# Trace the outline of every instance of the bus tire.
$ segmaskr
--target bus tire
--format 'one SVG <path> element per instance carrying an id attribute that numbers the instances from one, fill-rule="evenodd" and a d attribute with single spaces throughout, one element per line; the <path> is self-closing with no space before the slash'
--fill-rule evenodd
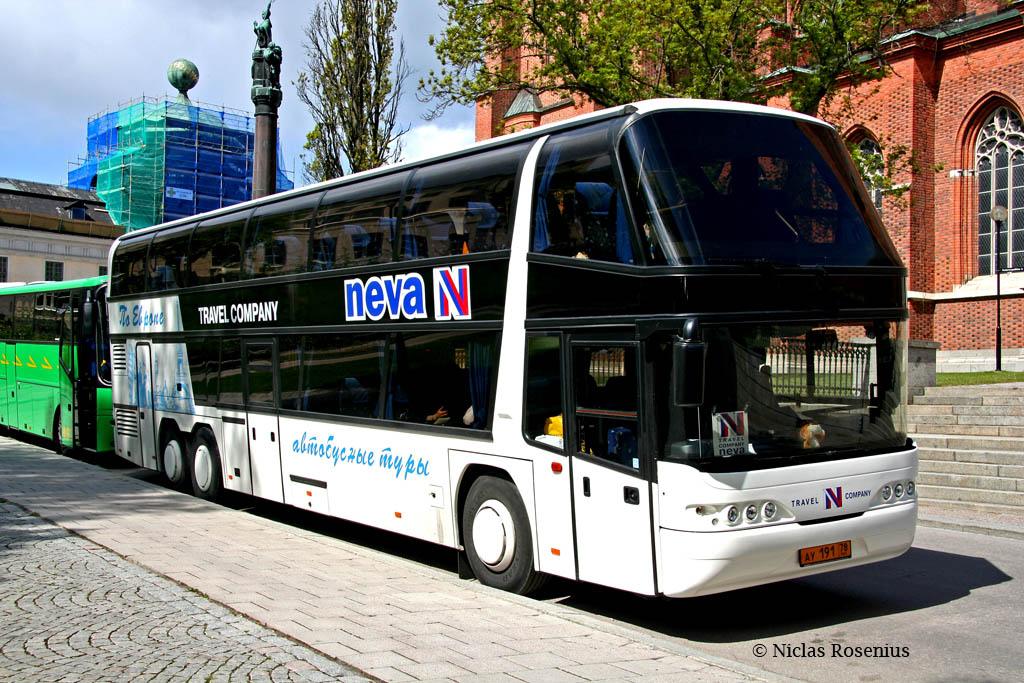
<path id="1" fill-rule="evenodd" d="M 174 429 L 168 429 L 162 439 L 160 464 L 161 470 L 171 486 L 176 489 L 183 489 L 190 479 L 189 470 L 188 448 L 181 433 Z"/>
<path id="2" fill-rule="evenodd" d="M 56 454 L 61 455 L 65 454 L 65 449 L 62 442 L 61 433 L 61 410 L 59 406 L 54 413 L 52 428 L 53 442 L 53 449 Z"/>
<path id="3" fill-rule="evenodd" d="M 208 430 L 201 427 L 196 433 L 192 441 L 190 449 L 190 470 L 193 492 L 195 496 L 206 500 L 215 501 L 219 498 L 222 488 L 222 479 L 219 453 L 214 435 Z"/>
<path id="4" fill-rule="evenodd" d="M 538 587 L 543 577 L 534 570 L 532 536 L 526 511 L 516 487 L 507 480 L 483 475 L 472 483 L 466 499 L 462 516 L 462 536 L 467 558 L 474 575 L 482 584 L 518 594 L 526 595 Z"/>

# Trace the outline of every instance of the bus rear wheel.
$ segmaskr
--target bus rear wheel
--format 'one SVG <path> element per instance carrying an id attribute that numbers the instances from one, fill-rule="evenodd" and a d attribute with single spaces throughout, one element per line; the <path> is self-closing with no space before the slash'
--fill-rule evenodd
<path id="1" fill-rule="evenodd" d="M 180 432 L 170 431 L 164 436 L 161 448 L 161 468 L 170 485 L 176 489 L 182 489 L 189 480 L 188 461 L 186 457 L 187 451 Z"/>
<path id="2" fill-rule="evenodd" d="M 485 475 L 472 483 L 462 513 L 462 537 L 469 564 L 476 578 L 483 584 L 511 592 L 525 595 L 539 587 L 543 578 L 533 568 L 533 547 L 529 521 L 521 499 L 515 486 L 510 481 Z"/>
<path id="3" fill-rule="evenodd" d="M 220 496 L 222 489 L 222 480 L 220 458 L 215 438 L 207 429 L 200 429 L 193 438 L 190 450 L 191 478 L 194 495 L 205 500 L 216 501 Z"/>

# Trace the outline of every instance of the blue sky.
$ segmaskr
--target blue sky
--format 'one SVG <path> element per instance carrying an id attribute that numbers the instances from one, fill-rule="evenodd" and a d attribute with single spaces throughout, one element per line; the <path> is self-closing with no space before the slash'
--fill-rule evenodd
<path id="1" fill-rule="evenodd" d="M 172 3 L 143 0 L 1 0 L 0 5 L 0 38 L 5 64 L 0 79 L 0 176 L 57 184 L 66 184 L 68 164 L 86 153 L 86 126 L 89 118 L 142 95 L 173 98 L 176 93 L 165 78 L 168 64 L 182 56 L 197 64 L 201 80 L 190 93 L 192 100 L 252 112 L 249 96 L 251 52 L 256 40 L 251 25 L 266 6 L 265 0 L 178 0 Z M 467 145 L 473 142 L 473 108 L 453 106 L 442 118 L 429 123 L 420 117 L 427 107 L 415 99 L 417 79 L 438 64 L 427 37 L 443 30 L 441 11 L 434 0 L 399 0 L 397 37 L 405 40 L 407 59 L 414 72 L 407 82 L 399 113 L 401 124 L 413 127 L 405 139 L 405 159 L 417 158 Z M 300 153 L 312 122 L 292 83 L 306 66 L 301 33 L 316 2 L 312 0 L 276 0 L 272 6 L 273 40 L 282 46 L 284 100 L 278 115 L 286 167 L 295 172 L 297 186 L 302 183 Z"/>

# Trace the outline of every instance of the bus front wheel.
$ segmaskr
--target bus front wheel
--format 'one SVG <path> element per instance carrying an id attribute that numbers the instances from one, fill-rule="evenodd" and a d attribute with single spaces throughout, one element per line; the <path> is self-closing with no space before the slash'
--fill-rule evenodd
<path id="1" fill-rule="evenodd" d="M 200 429 L 195 435 L 190 449 L 191 471 L 191 477 L 194 495 L 205 500 L 216 501 L 220 494 L 222 489 L 221 467 L 219 453 L 214 435 L 205 429 Z"/>
<path id="2" fill-rule="evenodd" d="M 161 452 L 161 466 L 164 474 L 171 486 L 177 489 L 183 488 L 189 479 L 186 456 L 186 452 L 181 435 L 178 431 L 171 431 L 164 436 Z"/>
<path id="3" fill-rule="evenodd" d="M 542 576 L 534 570 L 532 539 L 528 517 L 517 490 L 511 482 L 496 477 L 484 476 L 473 482 L 466 499 L 462 517 L 462 537 L 469 564 L 476 578 L 485 585 L 524 595 L 530 593 L 539 586 Z"/>

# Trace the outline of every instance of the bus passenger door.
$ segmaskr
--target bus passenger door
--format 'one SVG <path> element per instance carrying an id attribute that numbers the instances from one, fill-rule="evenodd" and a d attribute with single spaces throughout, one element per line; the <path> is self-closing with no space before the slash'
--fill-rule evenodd
<path id="1" fill-rule="evenodd" d="M 244 385 L 252 490 L 254 495 L 278 502 L 284 502 L 280 449 L 280 435 L 277 411 L 276 344 L 271 341 L 245 342 L 243 346 Z"/>
<path id="2" fill-rule="evenodd" d="M 73 447 L 78 444 L 78 438 L 72 439 L 76 435 L 78 407 L 75 402 L 76 372 L 75 363 L 76 359 L 75 355 L 76 341 L 74 333 L 74 317 L 72 307 L 64 306 L 59 311 L 61 318 L 61 323 L 58 358 L 59 368 L 57 380 L 59 387 L 59 404 L 58 408 L 61 412 L 60 423 L 61 433 L 58 437 L 62 443 Z"/>
<path id="3" fill-rule="evenodd" d="M 575 340 L 571 345 L 571 367 L 570 420 L 567 434 L 572 456 L 573 503 L 579 579 L 644 594 L 655 593 L 654 556 L 650 487 L 647 475 L 650 467 L 641 452 L 638 413 L 639 395 L 639 371 L 638 346 L 634 343 Z"/>
<path id="4" fill-rule="evenodd" d="M 134 369 L 135 375 L 136 402 L 139 418 L 139 434 L 142 446 L 137 458 L 132 457 L 132 461 L 139 466 L 153 469 L 158 468 L 155 420 L 153 410 L 151 347 L 148 343 L 138 343 L 135 348 L 136 365 Z"/>

